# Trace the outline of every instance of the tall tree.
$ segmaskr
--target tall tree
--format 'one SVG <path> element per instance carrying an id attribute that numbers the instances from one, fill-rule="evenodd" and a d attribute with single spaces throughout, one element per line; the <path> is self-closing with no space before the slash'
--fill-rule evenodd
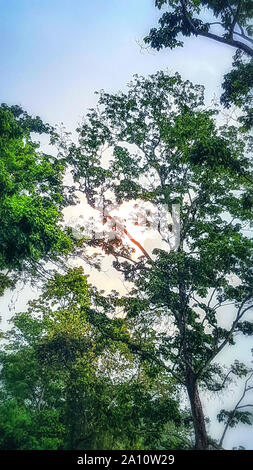
<path id="1" fill-rule="evenodd" d="M 40 145 L 33 140 L 32 136 L 38 134 L 48 134 L 53 135 L 53 129 L 42 122 L 40 118 L 33 118 L 17 106 L 1 105 L 0 110 L 0 294 L 4 291 L 5 287 L 13 285 L 13 274 L 23 271 L 33 271 L 39 260 L 47 260 L 49 255 L 54 258 L 70 251 L 73 243 L 61 227 L 62 209 L 66 203 L 63 191 L 63 178 L 66 164 L 63 158 L 59 158 L 40 152 Z"/>
<path id="2" fill-rule="evenodd" d="M 235 127 L 218 127 L 215 123 L 215 111 L 204 109 L 203 88 L 183 81 L 179 75 L 172 76 L 159 72 L 145 79 L 137 76 L 130 84 L 128 92 L 112 95 L 101 91 L 98 108 L 89 111 L 85 122 L 79 129 L 79 145 L 70 145 L 69 154 L 75 181 L 91 206 L 103 211 L 103 223 L 114 223 L 114 237 L 93 237 L 87 242 L 89 246 L 101 246 L 107 254 L 114 257 L 113 266 L 135 285 L 128 297 L 119 298 L 115 292 L 107 298 L 102 294 L 97 296 L 97 307 L 88 310 L 92 322 L 107 336 L 119 343 L 126 343 L 131 351 L 152 364 L 162 368 L 186 389 L 190 402 L 195 433 L 195 449 L 206 449 L 210 445 L 199 391 L 200 387 L 218 391 L 224 388 L 232 373 L 241 376 L 247 375 L 247 367 L 236 363 L 227 375 L 215 360 L 220 352 L 234 343 L 238 333 L 253 334 L 252 324 L 243 317 L 252 309 L 252 240 L 243 235 L 244 224 L 252 219 L 250 160 L 247 153 L 252 144 L 251 138 L 246 136 L 242 141 Z M 117 203 L 119 218 L 122 203 L 129 200 L 150 202 L 161 216 L 161 206 L 169 211 L 176 202 L 180 208 L 180 241 L 173 246 L 173 231 L 162 232 L 161 223 L 167 224 L 167 213 L 160 218 L 157 228 L 167 245 L 167 249 L 157 248 L 151 255 L 131 234 L 127 221 L 120 224 L 113 220 L 110 210 Z M 119 306 L 128 317 L 117 321 L 125 325 L 121 332 L 115 330 L 115 323 L 107 318 L 108 313 L 116 313 Z M 227 304 L 231 305 L 226 326 L 220 324 L 218 312 Z M 111 151 L 111 159 L 104 167 L 100 157 L 108 146 Z M 248 422 L 248 410 L 242 410 L 241 418 Z M 140 257 L 136 260 L 133 256 L 133 250 L 139 250 Z M 130 246 L 125 244 L 126 240 L 133 242 Z"/>

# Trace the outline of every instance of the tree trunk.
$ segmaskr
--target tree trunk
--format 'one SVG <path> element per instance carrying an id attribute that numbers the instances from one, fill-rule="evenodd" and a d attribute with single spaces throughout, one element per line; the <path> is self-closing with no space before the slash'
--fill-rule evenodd
<path id="1" fill-rule="evenodd" d="M 184 270 L 180 264 L 178 266 L 178 280 L 180 304 L 178 319 L 178 327 L 180 332 L 183 352 L 183 359 L 186 367 L 185 374 L 185 382 L 190 402 L 193 420 L 195 435 L 195 450 L 204 450 L 208 449 L 208 439 L 202 406 L 199 395 L 196 377 L 194 371 L 191 366 L 193 361 L 192 360 L 193 351 L 191 344 L 188 343 L 187 332 L 187 325 L 186 314 L 188 306 L 188 297 L 186 293 L 185 276 Z M 178 252 L 183 251 L 183 237 L 180 237 L 180 246 Z"/>
<path id="2" fill-rule="evenodd" d="M 195 450 L 204 450 L 208 449 L 208 438 L 207 434 L 202 406 L 199 395 L 197 383 L 196 379 L 191 369 L 187 370 L 186 382 L 186 386 L 190 402 L 192 412 L 194 429 L 195 433 Z"/>

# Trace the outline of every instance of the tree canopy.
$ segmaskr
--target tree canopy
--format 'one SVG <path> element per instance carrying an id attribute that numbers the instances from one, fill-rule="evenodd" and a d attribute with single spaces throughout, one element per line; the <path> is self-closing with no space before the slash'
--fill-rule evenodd
<path id="1" fill-rule="evenodd" d="M 144 40 L 154 48 L 158 50 L 164 47 L 168 47 L 172 48 L 183 45 L 180 35 L 187 37 L 192 35 L 197 36 L 203 36 L 239 49 L 252 57 L 253 56 L 252 39 L 252 25 L 253 9 L 251 0 L 220 1 L 182 0 L 156 0 L 155 5 L 160 9 L 164 6 L 168 6 L 169 11 L 164 13 L 159 21 L 160 27 L 151 29 L 150 34 Z M 205 7 L 213 16 L 215 21 L 207 21 L 204 17 Z M 212 33 L 212 26 L 219 25 L 222 31 L 218 33 Z"/>
<path id="2" fill-rule="evenodd" d="M 63 275 L 57 274 L 44 286 L 42 294 L 36 301 L 30 302 L 28 312 L 18 314 L 12 320 L 12 329 L 4 335 L 8 343 L 1 348 L 0 432 L 0 449 L 93 449 L 190 448 L 189 427 L 190 422 L 188 414 L 180 411 L 175 385 L 161 373 L 151 374 L 149 365 L 136 360 L 124 345 L 118 347 L 91 324 L 87 312 L 92 301 L 93 289 L 88 285 L 86 276 L 81 268 L 73 268 Z"/>
<path id="3" fill-rule="evenodd" d="M 70 251 L 72 247 L 72 243 L 70 239 L 61 228 L 62 209 L 66 203 L 63 191 L 63 178 L 66 165 L 63 158 L 59 158 L 40 152 L 40 145 L 32 139 L 32 135 L 49 134 L 54 131 L 39 118 L 32 118 L 18 106 L 1 105 L 0 110 L 0 282 L 0 292 L 3 293 L 5 287 L 13 285 L 13 275 L 21 270 L 25 271 L 32 270 L 38 261 L 42 259 L 46 260 L 49 254 L 52 258 Z"/>
<path id="4" fill-rule="evenodd" d="M 251 0 L 222 1 L 174 0 L 156 0 L 155 5 L 160 9 L 167 6 L 168 10 L 164 12 L 159 20 L 159 27 L 151 29 L 149 35 L 144 38 L 144 42 L 149 45 L 154 49 L 159 50 L 167 47 L 171 49 L 183 45 L 182 37 L 198 36 L 207 38 L 231 46 L 237 50 L 234 60 L 232 71 L 225 75 L 224 80 L 222 85 L 224 92 L 221 97 L 221 103 L 227 108 L 234 105 L 242 109 L 243 113 L 239 120 L 242 124 L 243 129 L 248 129 L 252 127 L 252 77 L 253 43 L 252 34 L 253 30 L 252 25 L 253 9 Z"/>
<path id="5" fill-rule="evenodd" d="M 251 323 L 243 318 L 252 308 L 252 241 L 244 233 L 244 223 L 252 223 L 251 172 L 249 152 L 252 147 L 252 137 L 241 137 L 235 126 L 217 126 L 215 122 L 215 110 L 204 109 L 203 88 L 183 81 L 179 75 L 171 76 L 162 71 L 147 78 L 136 76 L 125 93 L 113 94 L 100 92 L 98 109 L 91 109 L 86 120 L 79 130 L 79 144 L 70 146 L 69 154 L 75 180 L 93 208 L 98 200 L 103 200 L 105 220 L 115 202 L 119 205 L 126 200 L 149 201 L 159 209 L 163 204 L 170 212 L 173 202 L 180 205 L 180 243 L 173 248 L 170 231 L 165 237 L 168 250 L 157 247 L 152 256 L 142 251 L 138 262 L 132 258 L 132 249 L 124 245 L 124 230 L 113 240 L 94 240 L 95 247 L 99 245 L 114 258 L 113 266 L 134 284 L 131 294 L 123 298 L 110 296 L 106 299 L 102 293 L 99 305 L 104 311 L 104 316 L 94 308 L 91 317 L 95 325 L 116 341 L 125 342 L 131 350 L 156 366 L 164 368 L 168 374 L 186 388 L 191 406 L 195 433 L 195 448 L 204 450 L 210 446 L 198 387 L 219 391 L 224 388 L 231 373 L 242 377 L 248 373 L 246 365 L 233 365 L 229 375 L 215 359 L 224 348 L 234 344 L 239 333 L 249 335 L 253 332 Z M 115 309 L 120 306 L 128 316 L 124 322 L 135 327 L 131 337 L 126 332 L 118 337 L 110 320 L 106 321 L 106 314 L 113 311 L 113 304 Z M 101 148 L 111 148 L 112 159 L 104 168 L 101 159 Z M 218 313 L 226 304 L 230 305 L 226 326 L 222 325 Z M 241 417 L 248 422 L 248 410 L 243 410 Z"/>

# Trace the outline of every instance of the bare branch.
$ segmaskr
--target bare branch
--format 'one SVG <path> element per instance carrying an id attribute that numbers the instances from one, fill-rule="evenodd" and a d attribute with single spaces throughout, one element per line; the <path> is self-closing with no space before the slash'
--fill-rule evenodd
<path id="1" fill-rule="evenodd" d="M 216 442 L 212 439 L 209 436 L 208 440 L 208 444 L 212 447 L 217 450 L 224 450 L 223 447 Z"/>
<path id="2" fill-rule="evenodd" d="M 148 260 L 152 260 L 152 258 L 150 256 L 141 244 L 131 236 L 131 234 L 126 230 L 128 229 L 124 228 L 124 234 L 128 237 L 131 242 L 137 246 Z M 110 216 L 107 217 L 110 218 Z"/>
<path id="3" fill-rule="evenodd" d="M 244 34 L 242 34 L 238 32 L 234 31 L 233 35 L 234 34 L 235 34 L 241 37 L 245 40 L 253 44 L 253 39 L 252 39 Z"/>
<path id="4" fill-rule="evenodd" d="M 245 34 L 243 27 L 238 23 L 237 24 L 241 32 L 241 35 L 244 36 Z"/>
<path id="5" fill-rule="evenodd" d="M 133 237 L 126 228 L 124 225 L 123 230 L 123 232 L 128 238 L 131 242 L 137 246 L 146 258 L 150 261 L 152 261 L 152 259 L 148 253 L 142 245 L 136 240 Z M 84 191 L 88 203 L 92 208 L 101 212 L 101 209 L 97 208 L 94 203 L 92 198 L 91 193 L 88 187 L 86 187 Z M 103 212 L 103 217 L 107 220 L 113 221 L 117 226 L 117 224 L 113 217 L 104 211 Z"/>
<path id="6" fill-rule="evenodd" d="M 207 306 L 210 307 L 210 305 L 213 299 L 215 293 L 217 289 L 218 288 L 214 288 L 209 300 Z"/>
<path id="7" fill-rule="evenodd" d="M 250 56 L 253 57 L 253 49 L 248 46 L 242 42 L 240 41 L 235 40 L 232 38 L 225 38 L 209 32 L 206 32 L 198 31 L 197 34 L 204 37 L 215 40 L 222 43 L 233 47 L 241 50 Z"/>
<path id="8" fill-rule="evenodd" d="M 215 25 L 219 25 L 223 27 L 224 27 L 222 23 L 220 22 L 212 22 L 210 23 L 205 23 L 209 26 Z"/>
<path id="9" fill-rule="evenodd" d="M 212 390 L 213 392 L 220 391 L 224 388 L 226 382 L 229 376 L 229 375 L 233 373 L 233 372 L 232 368 L 226 375 L 222 383 L 219 387 L 215 388 L 216 389 L 212 388 Z"/>
<path id="10" fill-rule="evenodd" d="M 242 405 L 237 407 L 237 409 L 248 408 L 249 407 L 253 407 L 253 404 L 245 404 L 247 405 Z"/>

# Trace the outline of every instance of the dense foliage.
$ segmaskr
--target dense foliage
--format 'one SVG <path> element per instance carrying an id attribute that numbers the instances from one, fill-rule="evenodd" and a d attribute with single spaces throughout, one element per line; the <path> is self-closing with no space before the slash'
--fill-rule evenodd
<path id="1" fill-rule="evenodd" d="M 119 336 L 118 340 L 123 341 L 136 353 L 165 369 L 169 375 L 185 386 L 190 400 L 195 430 L 195 448 L 207 448 L 209 444 L 198 387 L 221 391 L 227 383 L 226 375 L 215 361 L 216 356 L 226 347 L 234 344 L 237 333 L 252 334 L 249 321 L 243 322 L 244 316 L 252 307 L 252 240 L 243 235 L 244 225 L 252 222 L 252 182 L 249 153 L 252 148 L 251 136 L 241 138 L 235 126 L 217 127 L 215 123 L 215 111 L 204 108 L 203 89 L 181 79 L 179 75 L 172 76 L 159 72 L 147 78 L 137 77 L 130 83 L 128 92 L 115 95 L 100 92 L 99 107 L 90 111 L 84 124 L 79 130 L 80 135 L 79 146 L 72 145 L 69 150 L 75 180 L 91 206 L 96 208 L 96 201 L 103 199 L 105 219 L 116 202 L 119 206 L 125 200 L 150 201 L 159 212 L 162 205 L 170 210 L 176 202 L 180 208 L 180 242 L 173 247 L 173 232 L 167 232 L 167 250 L 157 247 L 152 256 L 143 250 L 138 262 L 132 258 L 132 248 L 127 249 L 122 240 L 127 231 L 119 233 L 114 240 L 100 240 L 101 247 L 115 258 L 114 267 L 125 275 L 125 279 L 135 284 L 129 298 L 111 298 L 100 302 L 105 314 L 120 305 L 129 316 L 122 322 L 134 328 L 135 334 Z M 93 311 L 93 322 L 117 342 L 117 335 L 108 321 L 103 327 L 103 314 Z M 101 148 L 110 146 L 112 159 L 105 169 L 100 159 Z M 225 327 L 220 324 L 218 310 L 229 303 L 231 307 Z M 247 375 L 247 367 L 233 367 L 233 374 L 241 376 Z M 94 239 L 94 246 L 100 242 Z"/>
<path id="2" fill-rule="evenodd" d="M 30 303 L 28 312 L 19 314 L 13 318 L 13 328 L 4 336 L 8 343 L 2 347 L 1 356 L 0 423 L 0 449 L 96 449 L 187 448 L 190 444 L 186 427 L 189 423 L 189 417 L 181 412 L 175 393 L 175 386 L 160 373 L 155 376 L 150 373 L 148 365 L 135 360 L 124 346 L 116 349 L 114 344 L 102 336 L 89 322 L 87 314 L 92 294 L 87 285 L 87 278 L 81 268 L 70 269 L 65 275 L 55 274 L 54 278 L 45 286 L 39 300 Z"/>
<path id="3" fill-rule="evenodd" d="M 148 44 L 153 48 L 157 50 L 168 47 L 172 49 L 179 46 L 183 46 L 182 38 L 191 36 L 200 37 L 204 37 L 233 47 L 237 49 L 234 59 L 233 67 L 232 71 L 225 75 L 223 85 L 224 92 L 221 98 L 221 103 L 228 107 L 235 105 L 243 110 L 240 121 L 244 130 L 252 127 L 252 79 L 253 75 L 252 68 L 253 44 L 252 34 L 253 30 L 252 26 L 253 10 L 252 1 L 248 0 L 222 1 L 178 0 L 156 0 L 155 5 L 160 9 L 165 8 L 169 10 L 163 13 L 159 21 L 159 27 L 151 29 L 149 35 L 144 38 L 144 42 Z"/>
<path id="4" fill-rule="evenodd" d="M 40 145 L 32 140 L 32 135 L 49 134 L 53 132 L 51 128 L 43 123 L 40 118 L 32 118 L 18 106 L 1 105 L 0 110 L 0 294 L 8 286 L 13 285 L 13 275 L 19 271 L 33 271 L 38 260 L 45 259 L 50 255 L 52 259 L 71 250 L 72 244 L 69 238 L 63 231 L 60 226 L 62 215 L 61 211 L 64 205 L 63 184 L 63 179 L 65 168 L 65 163 L 63 159 L 42 153 L 39 149 Z M 9 277 L 6 273 L 10 273 Z"/>

